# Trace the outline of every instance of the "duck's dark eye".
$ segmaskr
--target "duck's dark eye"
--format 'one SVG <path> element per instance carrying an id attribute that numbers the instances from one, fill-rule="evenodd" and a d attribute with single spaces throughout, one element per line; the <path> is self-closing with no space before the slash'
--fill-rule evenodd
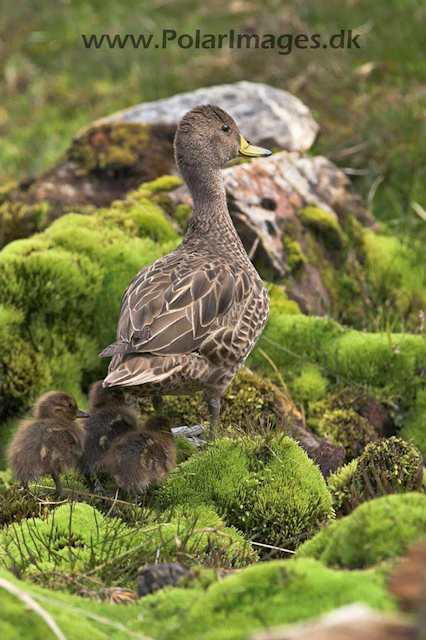
<path id="1" fill-rule="evenodd" d="M 71 408 L 72 408 L 72 403 L 68 403 L 68 407 Z"/>
<path id="2" fill-rule="evenodd" d="M 224 132 L 228 132 L 230 129 L 229 125 L 225 124 L 222 125 L 222 129 Z"/>

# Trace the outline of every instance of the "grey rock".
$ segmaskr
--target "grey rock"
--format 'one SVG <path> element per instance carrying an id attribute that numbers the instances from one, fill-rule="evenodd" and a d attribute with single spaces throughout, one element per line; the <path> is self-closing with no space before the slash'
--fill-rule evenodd
<path id="1" fill-rule="evenodd" d="M 228 85 L 220 85 L 204 88 L 148 103 L 143 103 L 115 113 L 92 124 L 101 124 L 111 122 L 130 122 L 144 124 L 161 124 L 176 125 L 187 111 L 201 104 L 216 104 L 231 114 L 237 123 L 243 135 L 253 143 L 285 149 L 289 151 L 306 151 L 312 146 L 320 126 L 315 122 L 309 109 L 296 97 L 285 91 L 260 83 L 242 81 Z"/>
<path id="2" fill-rule="evenodd" d="M 192 576 L 191 571 L 182 565 L 176 562 L 168 562 L 170 563 L 150 564 L 146 565 L 146 566 L 141 573 L 141 576 L 138 582 L 138 595 L 141 597 L 152 593 L 167 586 L 174 586 L 179 580 L 185 576 Z"/>

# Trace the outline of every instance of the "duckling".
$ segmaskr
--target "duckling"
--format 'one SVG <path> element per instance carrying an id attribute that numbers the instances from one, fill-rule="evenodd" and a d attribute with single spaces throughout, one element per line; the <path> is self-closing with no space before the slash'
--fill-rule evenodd
<path id="1" fill-rule="evenodd" d="M 26 486 L 30 480 L 37 480 L 41 475 L 50 474 L 54 480 L 57 493 L 63 495 L 59 474 L 74 468 L 78 459 L 83 453 L 85 434 L 85 428 L 76 418 L 87 418 L 88 414 L 78 409 L 77 404 L 74 397 L 68 393 L 60 391 L 49 391 L 40 397 L 34 407 L 34 419 L 27 419 L 20 423 L 16 434 L 8 449 L 8 461 L 17 478 Z"/>
<path id="2" fill-rule="evenodd" d="M 114 478 L 118 486 L 128 490 L 144 492 L 152 483 L 161 484 L 167 474 L 175 467 L 177 451 L 171 429 L 171 422 L 167 417 L 160 415 L 155 415 L 148 418 L 141 431 L 123 434 L 114 440 L 103 458 L 103 463 Z"/>
<path id="3" fill-rule="evenodd" d="M 156 397 L 156 404 L 161 408 L 157 396 L 190 394 L 201 389 L 208 403 L 210 423 L 213 434 L 217 433 L 221 398 L 259 338 L 265 326 L 269 310 L 268 292 L 248 256 L 231 220 L 220 170 L 225 163 L 239 155 L 256 157 L 270 155 L 271 151 L 250 144 L 244 139 L 232 117 L 217 106 L 201 105 L 188 112 L 179 123 L 174 141 L 175 157 L 178 168 L 191 193 L 193 204 L 193 212 L 183 242 L 174 251 L 143 268 L 134 278 L 123 295 L 115 343 L 102 350 L 101 357 L 112 357 L 104 387 L 123 386 L 136 395 Z"/>
<path id="4" fill-rule="evenodd" d="M 125 405 L 125 397 L 121 388 L 104 388 L 101 380 L 92 385 L 89 391 L 89 409 L 90 417 L 85 423 L 86 436 L 83 455 L 79 461 L 78 466 L 79 471 L 83 474 L 91 487 L 93 487 L 92 474 L 96 476 L 97 488 L 102 489 L 96 474 L 101 465 L 101 459 L 110 445 L 113 439 L 120 435 L 138 427 L 138 420 L 135 410 Z"/>

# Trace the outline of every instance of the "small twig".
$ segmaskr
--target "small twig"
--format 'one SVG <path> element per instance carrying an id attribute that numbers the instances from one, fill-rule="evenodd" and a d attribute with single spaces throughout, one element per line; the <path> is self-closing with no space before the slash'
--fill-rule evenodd
<path id="1" fill-rule="evenodd" d="M 276 547 L 278 546 L 268 545 L 268 544 L 251 541 L 251 544 L 258 546 L 267 548 L 284 552 L 292 554 L 295 554 L 295 551 L 284 548 Z"/>
<path id="2" fill-rule="evenodd" d="M 108 496 L 103 496 L 99 494 L 95 494 L 74 489 L 70 489 L 63 486 L 63 491 L 68 493 L 72 495 L 73 494 L 105 500 L 112 502 L 129 506 L 135 506 L 131 503 L 126 501 L 121 500 L 117 500 Z M 33 485 L 42 488 L 53 489 L 52 487 L 45 485 Z M 62 504 L 62 501 L 57 503 L 58 504 Z"/>
<path id="3" fill-rule="evenodd" d="M 43 619 L 56 637 L 60 640 L 67 640 L 66 636 L 64 635 L 51 615 L 26 592 L 4 578 L 0 578 L 0 586 L 23 602 L 28 607 Z"/>
<path id="4" fill-rule="evenodd" d="M 117 502 L 117 501 L 119 490 L 118 486 L 117 488 L 114 500 L 110 508 L 107 513 L 104 517 L 104 520 L 107 519 L 113 510 Z"/>

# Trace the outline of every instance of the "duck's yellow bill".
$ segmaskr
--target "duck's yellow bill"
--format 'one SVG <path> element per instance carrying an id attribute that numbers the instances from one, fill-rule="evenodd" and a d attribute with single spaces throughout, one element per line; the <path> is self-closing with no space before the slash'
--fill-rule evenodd
<path id="1" fill-rule="evenodd" d="M 241 145 L 239 153 L 240 155 L 254 157 L 262 157 L 271 155 L 273 153 L 269 150 L 258 146 L 252 145 L 241 135 Z"/>

